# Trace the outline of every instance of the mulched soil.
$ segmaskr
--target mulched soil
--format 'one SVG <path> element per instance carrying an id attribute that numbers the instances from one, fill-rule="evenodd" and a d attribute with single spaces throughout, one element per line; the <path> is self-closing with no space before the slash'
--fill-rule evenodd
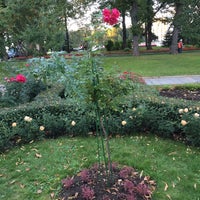
<path id="1" fill-rule="evenodd" d="M 72 199 L 79 200 L 94 200 L 92 199 L 99 200 L 151 200 L 151 196 L 155 188 L 155 181 L 151 180 L 149 176 L 143 176 L 137 172 L 134 168 L 126 166 L 119 168 L 117 164 L 112 163 L 112 173 L 109 177 L 106 173 L 106 169 L 102 165 L 100 166 L 96 164 L 89 169 L 85 169 L 73 177 L 69 177 L 63 180 L 62 181 L 63 186 L 60 192 L 60 200 L 68 200 Z"/>
<path id="2" fill-rule="evenodd" d="M 176 98 L 189 100 L 200 101 L 200 89 L 194 90 L 182 89 L 178 89 L 174 88 L 176 89 L 164 89 L 160 91 L 160 95 L 163 96 L 171 98 Z"/>

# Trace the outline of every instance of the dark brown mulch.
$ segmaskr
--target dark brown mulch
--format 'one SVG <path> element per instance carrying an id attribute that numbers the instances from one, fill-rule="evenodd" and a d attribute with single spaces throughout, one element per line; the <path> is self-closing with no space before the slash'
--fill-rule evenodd
<path id="1" fill-rule="evenodd" d="M 164 89 L 160 91 L 160 95 L 163 96 L 171 98 L 176 98 L 189 100 L 200 101 L 200 89 L 193 90 L 183 89 L 179 89 L 173 88 L 175 89 Z"/>
<path id="2" fill-rule="evenodd" d="M 60 200 L 68 200 L 72 199 L 79 200 L 94 200 L 92 199 L 99 200 L 150 200 L 152 193 L 155 189 L 155 181 L 151 180 L 149 176 L 143 176 L 137 172 L 134 168 L 126 166 L 119 168 L 117 164 L 112 163 L 112 175 L 108 176 L 105 169 L 101 164 L 100 168 L 97 164 L 88 169 L 85 169 L 76 175 L 72 177 L 67 178 L 62 181 L 63 186 L 60 192 Z"/>

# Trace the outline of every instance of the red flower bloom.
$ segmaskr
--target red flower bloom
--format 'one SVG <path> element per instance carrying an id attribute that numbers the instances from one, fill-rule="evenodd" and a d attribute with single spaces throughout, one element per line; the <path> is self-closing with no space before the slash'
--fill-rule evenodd
<path id="1" fill-rule="evenodd" d="M 15 82 L 16 80 L 16 78 L 14 77 L 10 77 L 8 81 L 6 82 Z"/>
<path id="2" fill-rule="evenodd" d="M 25 66 L 28 67 L 31 65 L 28 63 L 26 63 Z"/>
<path id="3" fill-rule="evenodd" d="M 24 75 L 20 74 L 19 73 L 16 77 L 16 81 L 19 82 L 25 83 L 26 81 L 26 77 Z"/>
<path id="4" fill-rule="evenodd" d="M 118 23 L 118 21 L 120 14 L 119 10 L 115 8 L 111 10 L 110 10 L 106 8 L 103 10 L 103 21 L 111 25 L 114 25 Z"/>

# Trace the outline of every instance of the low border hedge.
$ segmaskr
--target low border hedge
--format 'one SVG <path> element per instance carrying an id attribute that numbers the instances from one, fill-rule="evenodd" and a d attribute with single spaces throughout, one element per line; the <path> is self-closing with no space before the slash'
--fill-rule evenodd
<path id="1" fill-rule="evenodd" d="M 0 114 L 0 150 L 3 151 L 13 146 L 36 140 L 43 138 L 53 138 L 62 135 L 77 135 L 86 136 L 91 134 L 95 134 L 95 114 L 91 105 L 77 103 L 71 99 L 63 99 L 59 97 L 60 90 L 56 89 L 54 92 L 48 91 L 43 93 L 37 97 L 35 101 L 15 107 L 1 109 Z M 105 116 L 104 121 L 105 126 L 109 134 L 116 135 L 134 134 L 135 132 L 154 133 L 160 136 L 170 138 L 183 140 L 190 144 L 199 146 L 200 144 L 196 137 L 199 137 L 199 131 L 195 132 L 188 128 L 192 122 L 193 114 L 198 112 L 198 103 L 194 103 L 193 101 L 179 100 L 160 97 L 155 90 L 148 86 L 142 85 L 138 87 L 133 96 L 128 96 L 120 106 L 121 110 L 113 111 L 109 116 Z M 32 119 L 31 123 L 24 121 L 25 115 Z M 186 126 L 181 124 L 181 120 L 191 121 Z M 180 113 L 178 110 L 188 108 L 188 112 Z M 200 125 L 200 120 L 194 119 L 198 128 Z M 39 130 L 41 126 L 45 127 L 43 131 Z M 122 121 L 126 121 L 126 125 L 122 125 Z"/>

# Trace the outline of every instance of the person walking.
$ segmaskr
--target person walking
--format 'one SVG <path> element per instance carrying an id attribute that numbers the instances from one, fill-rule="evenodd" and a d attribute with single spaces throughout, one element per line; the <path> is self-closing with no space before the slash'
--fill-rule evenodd
<path id="1" fill-rule="evenodd" d="M 178 53 L 182 53 L 183 43 L 181 38 L 178 43 Z"/>

